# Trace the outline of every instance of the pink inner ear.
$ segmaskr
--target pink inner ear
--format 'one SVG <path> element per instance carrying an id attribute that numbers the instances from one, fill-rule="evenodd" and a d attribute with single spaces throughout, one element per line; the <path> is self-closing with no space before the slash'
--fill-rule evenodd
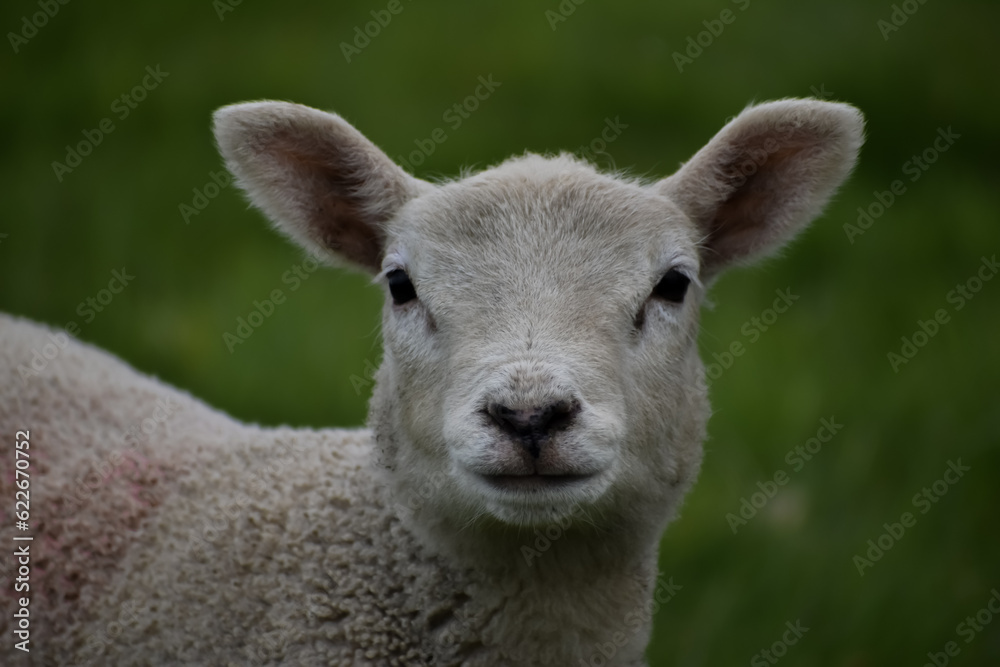
<path id="1" fill-rule="evenodd" d="M 710 224 L 709 238 L 706 245 L 715 252 L 716 257 L 725 261 L 747 255 L 794 231 L 788 218 L 789 208 L 800 196 L 801 190 L 811 188 L 810 157 L 814 157 L 820 142 L 815 135 L 800 130 L 795 137 L 787 132 L 757 136 L 746 143 L 721 171 L 730 181 L 731 193 L 720 206 Z"/>
<path id="2" fill-rule="evenodd" d="M 345 186 L 341 178 L 331 173 L 327 180 L 330 185 L 329 192 L 319 195 L 319 204 L 311 217 L 310 224 L 315 227 L 318 240 L 322 245 L 339 254 L 349 257 L 355 262 L 375 272 L 381 270 L 381 259 L 383 240 L 374 221 L 365 222 L 361 204 L 354 195 L 348 192 L 350 186 Z"/>
<path id="3" fill-rule="evenodd" d="M 406 197 L 401 187 L 386 187 L 378 201 L 366 202 L 365 198 L 374 195 L 371 180 L 380 172 L 378 164 L 365 164 L 366 160 L 350 154 L 350 149 L 313 136 L 297 136 L 289 131 L 273 136 L 268 147 L 256 159 L 273 159 L 286 175 L 284 188 L 296 194 L 292 206 L 297 207 L 307 226 L 307 233 L 317 244 L 374 272 L 380 271 L 383 240 L 380 225 L 385 222 L 384 215 L 379 215 L 391 201 L 401 201 Z"/>

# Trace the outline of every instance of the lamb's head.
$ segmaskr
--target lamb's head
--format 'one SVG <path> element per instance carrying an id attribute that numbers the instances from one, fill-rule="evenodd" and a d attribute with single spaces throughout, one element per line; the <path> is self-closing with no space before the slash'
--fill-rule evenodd
<path id="1" fill-rule="evenodd" d="M 724 267 L 753 260 L 777 249 L 813 218 L 851 169 L 862 140 L 862 120 L 857 110 L 842 104 L 789 100 L 747 108 L 674 175 L 650 184 L 603 174 L 570 157 L 525 156 L 453 182 L 433 184 L 411 177 L 340 117 L 293 104 L 266 102 L 229 106 L 216 113 L 216 136 L 228 165 L 252 200 L 290 236 L 315 253 L 348 262 L 377 276 L 386 293 L 383 321 L 385 349 L 371 411 L 382 462 L 395 481 L 402 502 L 461 524 L 531 525 L 583 517 L 590 523 L 640 522 L 660 531 L 697 473 L 708 410 L 703 370 L 697 351 L 698 312 L 706 288 Z"/>

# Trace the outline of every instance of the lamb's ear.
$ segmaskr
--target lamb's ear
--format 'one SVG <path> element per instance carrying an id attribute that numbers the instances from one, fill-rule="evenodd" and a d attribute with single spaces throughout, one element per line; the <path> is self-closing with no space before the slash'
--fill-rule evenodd
<path id="1" fill-rule="evenodd" d="M 217 143 L 229 169 L 252 202 L 291 238 L 317 255 L 342 259 L 372 272 L 380 271 L 384 241 L 384 225 L 405 202 L 432 186 L 407 174 L 379 149 L 339 116 L 295 104 L 265 101 L 225 106 L 214 113 L 214 131 Z"/>
<path id="2" fill-rule="evenodd" d="M 749 107 L 727 125 L 676 173 L 657 184 L 658 188 L 681 208 L 698 227 L 702 235 L 702 272 L 708 280 L 730 264 L 748 262 L 772 252 L 789 240 L 815 217 L 852 169 L 863 140 L 863 118 L 858 110 L 848 105 L 810 100 L 784 100 Z"/>

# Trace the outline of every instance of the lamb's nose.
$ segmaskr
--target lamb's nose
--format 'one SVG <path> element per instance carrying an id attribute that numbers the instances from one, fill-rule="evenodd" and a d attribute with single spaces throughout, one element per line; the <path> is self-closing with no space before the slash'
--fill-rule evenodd
<path id="1" fill-rule="evenodd" d="M 580 410 L 580 404 L 574 400 L 558 400 L 546 405 L 526 408 L 513 408 L 497 403 L 491 403 L 487 408 L 487 412 L 500 429 L 517 439 L 535 459 L 541 454 L 540 446 L 554 431 L 566 428 L 571 425 Z"/>

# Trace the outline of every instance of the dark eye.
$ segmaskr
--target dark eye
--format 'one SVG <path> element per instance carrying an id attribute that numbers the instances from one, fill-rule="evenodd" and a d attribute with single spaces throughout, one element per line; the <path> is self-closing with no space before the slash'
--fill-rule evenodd
<path id="1" fill-rule="evenodd" d="M 416 298 L 416 291 L 406 272 L 401 269 L 394 269 L 386 274 L 391 295 L 395 305 L 402 305 Z"/>
<path id="2" fill-rule="evenodd" d="M 691 280 L 688 277 L 676 269 L 670 269 L 661 279 L 654 288 L 653 295 L 672 303 L 682 303 Z"/>

